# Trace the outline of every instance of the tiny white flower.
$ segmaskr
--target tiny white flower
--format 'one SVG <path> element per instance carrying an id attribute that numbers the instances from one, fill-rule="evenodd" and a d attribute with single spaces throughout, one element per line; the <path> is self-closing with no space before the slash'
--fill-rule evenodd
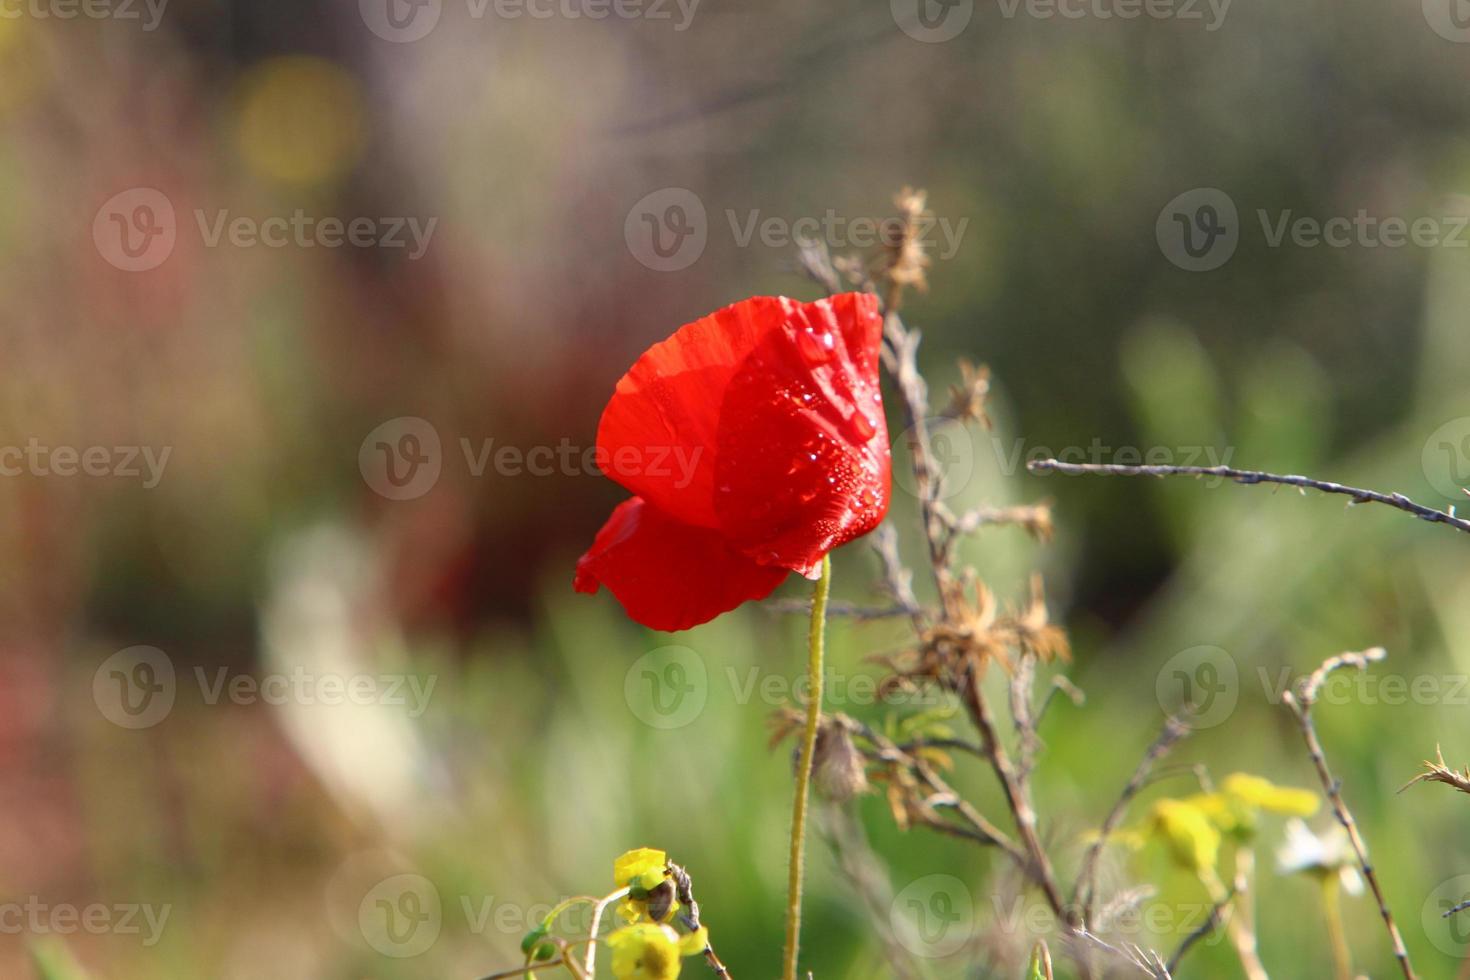
<path id="1" fill-rule="evenodd" d="M 1278 874 L 1308 873 L 1320 877 L 1336 873 L 1345 891 L 1352 895 L 1362 895 L 1364 885 L 1356 865 L 1356 858 L 1347 835 L 1342 826 L 1334 826 L 1321 834 L 1314 833 L 1301 819 L 1295 818 L 1288 821 L 1285 827 L 1285 841 L 1276 853 Z"/>

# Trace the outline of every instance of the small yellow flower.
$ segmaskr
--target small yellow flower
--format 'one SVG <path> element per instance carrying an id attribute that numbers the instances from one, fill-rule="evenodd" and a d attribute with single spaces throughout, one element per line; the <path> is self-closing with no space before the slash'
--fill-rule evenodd
<path id="1" fill-rule="evenodd" d="M 1154 804 L 1150 812 L 1147 828 L 1151 835 L 1161 840 L 1168 848 L 1174 860 L 1186 869 L 1196 873 L 1208 871 L 1213 872 L 1216 866 L 1222 835 L 1203 808 L 1188 800 L 1162 799 Z"/>
<path id="2" fill-rule="evenodd" d="M 618 905 L 618 912 L 629 924 L 647 920 L 656 923 L 668 923 L 679 908 L 673 881 L 666 873 L 667 857 L 664 851 L 648 848 L 640 848 L 625 853 L 615 860 L 614 877 L 616 886 L 630 888 L 629 895 Z"/>
<path id="3" fill-rule="evenodd" d="M 681 940 L 671 927 L 647 923 L 624 927 L 612 933 L 607 940 L 612 953 L 612 973 L 617 980 L 676 980 L 681 970 Z"/>
<path id="4" fill-rule="evenodd" d="M 649 848 L 640 848 L 626 852 L 616 859 L 614 869 L 615 887 L 630 887 L 636 890 L 648 891 L 656 887 L 664 880 L 667 857 L 665 851 Z"/>
<path id="5" fill-rule="evenodd" d="M 703 925 L 696 932 L 683 935 L 680 940 L 680 950 L 684 956 L 700 955 L 709 945 L 708 929 Z"/>
<path id="6" fill-rule="evenodd" d="M 1224 779 L 1221 786 L 1222 792 L 1246 805 L 1271 812 L 1300 817 L 1310 816 L 1319 808 L 1319 797 L 1313 791 L 1287 787 L 1279 787 L 1260 777 L 1244 773 L 1234 773 Z"/>
<path id="7" fill-rule="evenodd" d="M 1302 817 L 1315 813 L 1319 805 L 1319 797 L 1313 791 L 1275 785 L 1261 777 L 1245 773 L 1233 773 L 1223 780 L 1217 792 L 1192 796 L 1189 801 L 1204 811 L 1222 832 L 1247 839 L 1254 835 L 1260 811 Z"/>

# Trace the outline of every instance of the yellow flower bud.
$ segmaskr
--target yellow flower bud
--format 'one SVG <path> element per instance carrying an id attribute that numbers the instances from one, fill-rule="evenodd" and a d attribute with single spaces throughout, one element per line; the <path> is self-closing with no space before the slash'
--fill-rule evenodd
<path id="1" fill-rule="evenodd" d="M 1207 870 L 1213 871 L 1217 864 L 1221 835 L 1204 810 L 1193 803 L 1185 800 L 1163 799 L 1155 803 L 1151 811 L 1149 822 L 1149 831 L 1165 843 L 1175 861 L 1188 870 L 1197 873 Z"/>
<path id="2" fill-rule="evenodd" d="M 667 857 L 665 851 L 649 848 L 640 848 L 626 852 L 615 860 L 614 878 L 616 887 L 630 887 L 644 891 L 650 890 L 656 887 L 664 880 Z"/>

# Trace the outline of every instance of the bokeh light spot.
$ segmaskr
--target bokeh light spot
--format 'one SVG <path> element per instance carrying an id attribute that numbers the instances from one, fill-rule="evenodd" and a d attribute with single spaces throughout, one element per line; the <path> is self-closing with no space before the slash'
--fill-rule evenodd
<path id="1" fill-rule="evenodd" d="M 246 163 L 260 176 L 303 185 L 338 180 L 353 169 L 360 157 L 364 140 L 364 116 L 359 84 L 347 71 L 327 60 L 314 57 L 294 56 L 268 59 L 247 72 L 240 82 L 236 139 Z"/>

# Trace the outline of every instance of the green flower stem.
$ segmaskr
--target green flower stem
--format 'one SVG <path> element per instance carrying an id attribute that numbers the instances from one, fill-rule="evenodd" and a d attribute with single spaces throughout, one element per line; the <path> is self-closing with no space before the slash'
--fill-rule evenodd
<path id="1" fill-rule="evenodd" d="M 1321 877 L 1322 898 L 1333 956 L 1335 977 L 1339 980 L 1352 980 L 1351 956 L 1346 938 L 1341 909 L 1338 872 L 1328 870 Z"/>
<path id="2" fill-rule="evenodd" d="M 808 677 L 810 694 L 806 710 L 805 728 L 797 767 L 790 840 L 788 895 L 783 975 L 784 980 L 797 980 L 797 971 L 804 864 L 805 829 L 815 746 L 820 720 L 824 678 L 824 654 L 826 615 L 831 578 L 830 557 L 824 556 L 813 596 L 809 633 Z"/>

